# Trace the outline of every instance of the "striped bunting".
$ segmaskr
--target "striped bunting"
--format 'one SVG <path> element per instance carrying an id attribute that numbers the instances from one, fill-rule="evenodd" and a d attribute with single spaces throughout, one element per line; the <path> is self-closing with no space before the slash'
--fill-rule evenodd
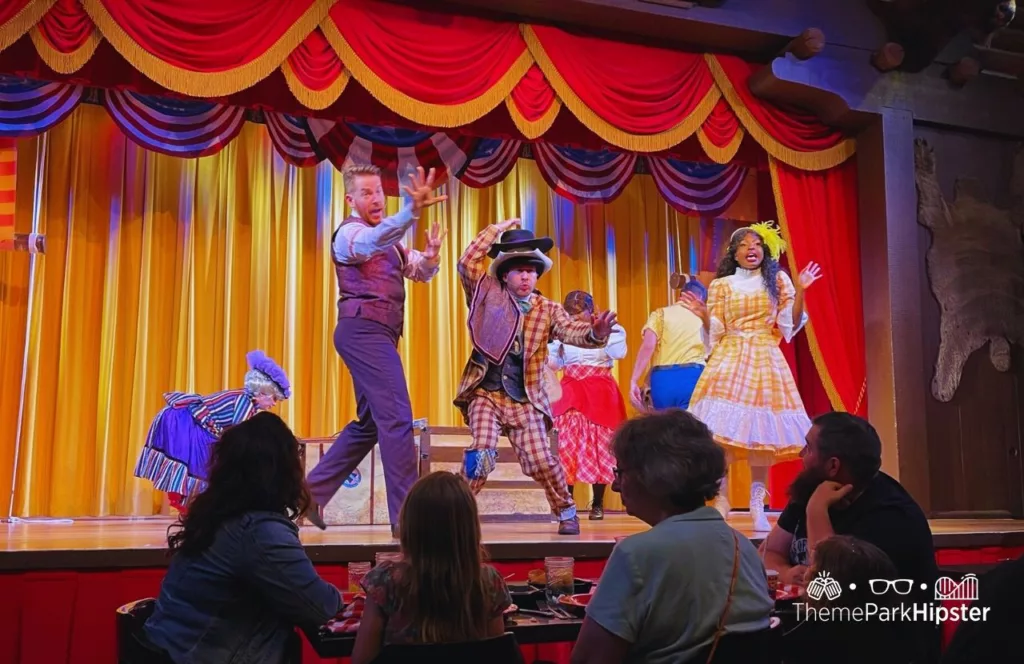
<path id="1" fill-rule="evenodd" d="M 245 120 L 244 108 L 202 101 L 189 101 L 160 98 L 125 91 L 107 90 L 104 95 L 104 104 L 112 118 L 129 139 L 147 149 L 177 157 L 190 158 L 210 155 L 219 151 L 239 134 Z"/>
<path id="2" fill-rule="evenodd" d="M 517 140 L 489 139 L 481 139 L 478 144 L 471 160 L 460 178 L 461 182 L 471 187 L 478 188 L 488 187 L 504 180 L 515 166 L 520 155 L 521 141 Z"/>
<path id="3" fill-rule="evenodd" d="M 683 213 L 712 218 L 722 215 L 738 197 L 746 177 L 746 169 L 736 164 L 724 165 L 685 162 L 665 157 L 647 157 L 648 163 L 657 187 L 664 198 L 677 210 Z"/>
<path id="4" fill-rule="evenodd" d="M 267 129 L 276 150 L 287 163 L 300 167 L 314 166 L 324 159 L 315 150 L 309 130 L 307 119 L 276 112 L 265 112 L 265 118 Z"/>
<path id="5" fill-rule="evenodd" d="M 63 83 L 32 81 L 7 77 L 0 77 L 0 137 L 16 138 L 34 136 L 44 132 L 61 122 L 77 107 L 82 98 L 85 89 L 81 86 Z"/>
<path id="6" fill-rule="evenodd" d="M 533 147 L 536 160 L 543 179 L 559 194 L 577 204 L 600 202 L 607 203 L 619 196 L 634 174 L 637 158 L 637 154 L 606 151 L 595 151 L 555 146 L 545 143 L 535 143 Z"/>

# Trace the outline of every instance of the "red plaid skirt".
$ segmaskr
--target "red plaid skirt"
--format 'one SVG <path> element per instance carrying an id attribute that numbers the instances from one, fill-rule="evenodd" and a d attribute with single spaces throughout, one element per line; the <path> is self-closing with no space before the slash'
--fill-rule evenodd
<path id="1" fill-rule="evenodd" d="M 571 365 L 566 367 L 562 382 L 563 396 L 554 406 L 555 425 L 558 430 L 559 455 L 568 483 L 610 484 L 613 479 L 614 458 L 609 450 L 612 433 L 626 417 L 625 403 L 609 368 L 580 365 Z"/>

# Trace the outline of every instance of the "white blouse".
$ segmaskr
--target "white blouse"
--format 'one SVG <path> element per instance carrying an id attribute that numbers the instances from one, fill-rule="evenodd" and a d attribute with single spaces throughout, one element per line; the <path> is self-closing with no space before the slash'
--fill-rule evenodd
<path id="1" fill-rule="evenodd" d="M 561 341 L 552 341 L 548 346 L 550 360 L 559 370 L 569 365 L 584 365 L 591 366 L 612 367 L 615 360 L 621 360 L 627 355 L 626 331 L 617 323 L 613 328 L 605 347 L 591 349 L 578 347 L 562 343 Z"/>

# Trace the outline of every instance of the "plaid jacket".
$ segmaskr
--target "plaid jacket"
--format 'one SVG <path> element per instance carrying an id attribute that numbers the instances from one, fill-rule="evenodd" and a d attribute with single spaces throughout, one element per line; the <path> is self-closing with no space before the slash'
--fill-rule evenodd
<path id="1" fill-rule="evenodd" d="M 548 418 L 552 419 L 550 400 L 543 381 L 543 371 L 548 358 L 548 342 L 554 339 L 577 347 L 596 348 L 603 347 L 608 340 L 599 340 L 593 335 L 590 324 L 573 320 L 561 305 L 536 293 L 531 296 L 531 309 L 527 314 L 517 316 L 524 335 L 524 380 L 526 393 L 532 405 Z M 471 313 L 474 305 L 504 290 L 504 285 L 486 272 L 484 264 L 488 251 L 499 235 L 498 227 L 491 225 L 486 228 L 473 240 L 459 260 L 458 271 Z M 485 377 L 487 366 L 471 357 L 464 370 L 454 404 L 461 410 L 468 423 L 468 407 L 471 395 Z M 504 313 L 495 311 L 494 318 L 500 320 Z M 506 292 L 506 297 L 513 301 L 513 296 Z"/>

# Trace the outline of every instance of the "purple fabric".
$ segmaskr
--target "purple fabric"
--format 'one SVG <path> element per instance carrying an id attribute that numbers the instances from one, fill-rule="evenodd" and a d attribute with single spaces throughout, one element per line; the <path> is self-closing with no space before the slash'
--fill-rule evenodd
<path id="1" fill-rule="evenodd" d="M 417 458 L 415 450 L 410 400 L 403 367 L 397 349 L 398 334 L 383 324 L 359 318 L 341 318 L 336 327 L 334 337 L 335 348 L 345 363 L 352 378 L 357 402 L 357 418 L 346 426 L 308 477 L 308 485 L 315 501 L 321 506 L 327 505 L 341 487 L 343 483 L 378 442 L 386 482 L 390 522 L 397 525 L 402 503 L 417 478 Z"/>
<path id="2" fill-rule="evenodd" d="M 203 427 L 197 423 L 188 409 L 163 408 L 153 425 L 153 429 L 146 446 L 159 452 L 171 460 L 184 464 L 189 475 L 204 481 L 207 479 L 209 460 L 216 438 Z M 157 485 L 157 490 L 166 490 Z M 155 480 L 152 476 L 146 479 Z"/>
<path id="3" fill-rule="evenodd" d="M 404 305 L 406 296 L 403 271 L 406 260 L 405 251 L 401 245 L 395 245 L 363 262 L 352 264 L 334 263 L 339 288 L 338 319 L 359 318 L 375 321 L 386 326 L 400 336 L 404 326 Z M 356 217 L 348 217 L 339 228 L 351 224 L 370 225 Z"/>
<path id="4" fill-rule="evenodd" d="M 487 360 L 496 365 L 502 364 L 514 341 L 519 330 L 522 313 L 513 298 L 496 278 L 486 275 L 478 282 L 469 306 L 468 325 L 472 344 Z"/>
<path id="5" fill-rule="evenodd" d="M 291 398 L 290 384 L 283 369 L 262 351 L 258 350 L 252 350 L 247 355 L 247 361 L 251 369 L 258 371 L 264 374 L 280 388 L 285 398 Z"/>

